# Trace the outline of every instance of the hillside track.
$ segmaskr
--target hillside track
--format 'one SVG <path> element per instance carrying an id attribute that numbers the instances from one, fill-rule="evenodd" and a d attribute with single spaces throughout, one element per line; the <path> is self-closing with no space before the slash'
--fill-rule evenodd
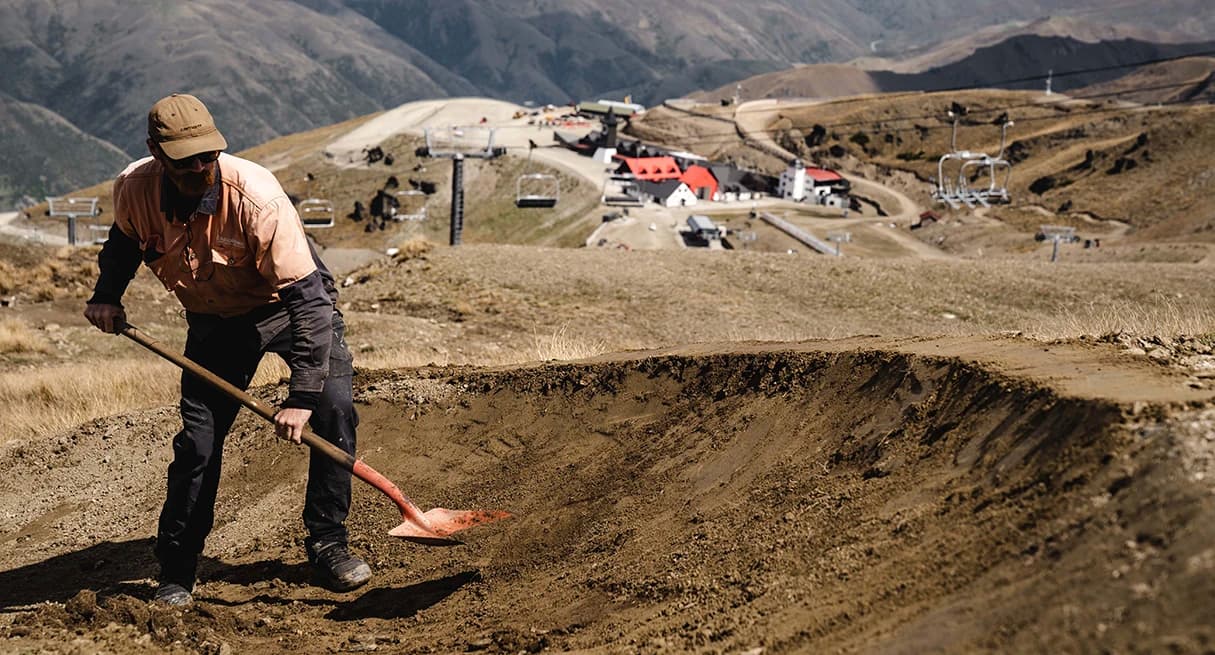
<path id="1" fill-rule="evenodd" d="M 737 131 L 743 139 L 761 145 L 766 152 L 786 161 L 796 160 L 798 156 L 782 147 L 772 137 L 771 126 L 781 112 L 812 107 L 829 101 L 823 100 L 783 101 L 769 100 L 758 100 L 743 103 L 736 108 L 734 121 Z M 924 210 L 907 195 L 889 186 L 863 178 L 857 175 L 841 172 L 842 176 L 852 185 L 853 191 L 879 202 L 891 221 L 906 223 L 913 221 Z M 929 258 L 938 258 L 946 256 L 936 249 L 929 247 L 917 250 Z"/>
<path id="2" fill-rule="evenodd" d="M 487 368 L 440 367 L 357 373 L 361 456 L 425 506 L 505 508 L 516 518 L 476 530 L 459 549 L 428 549 L 389 540 L 397 513 L 370 488 L 356 486 L 352 543 L 378 570 L 370 586 L 345 595 L 309 587 L 297 528 L 306 460 L 246 415 L 239 419 L 228 445 L 217 518 L 192 609 L 149 607 L 150 543 L 175 416 L 171 408 L 99 420 L 52 440 L 26 444 L 0 461 L 6 529 L 0 536 L 0 630 L 6 651 L 32 651 L 74 641 L 82 652 L 590 652 L 999 652 L 1104 650 L 1200 652 L 1215 643 L 1208 613 L 1215 591 L 1215 391 L 1193 388 L 1183 374 L 1103 345 L 982 337 L 855 338 L 834 342 L 708 344 L 611 355 L 575 362 Z M 268 386 L 256 392 L 273 401 L 284 390 Z"/>

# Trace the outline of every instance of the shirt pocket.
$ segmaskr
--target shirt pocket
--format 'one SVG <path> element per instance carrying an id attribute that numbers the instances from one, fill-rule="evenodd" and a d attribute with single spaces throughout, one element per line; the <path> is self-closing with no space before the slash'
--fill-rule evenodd
<path id="1" fill-rule="evenodd" d="M 228 293 L 236 295 L 245 295 L 259 290 L 266 285 L 253 261 L 252 255 L 247 252 L 238 252 L 224 251 L 211 248 L 212 284 Z"/>

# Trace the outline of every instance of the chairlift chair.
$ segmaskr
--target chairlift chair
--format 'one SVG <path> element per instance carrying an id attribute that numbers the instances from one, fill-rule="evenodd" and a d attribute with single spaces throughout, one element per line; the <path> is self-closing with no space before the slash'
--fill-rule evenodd
<path id="1" fill-rule="evenodd" d="M 558 203 L 560 192 L 560 182 L 556 176 L 547 174 L 534 173 L 521 175 L 516 181 L 516 206 L 520 208 L 552 208 Z"/>
<path id="2" fill-rule="evenodd" d="M 529 140 L 529 148 L 525 166 L 525 173 L 518 177 L 516 183 L 516 208 L 552 208 L 557 204 L 560 193 L 560 182 L 555 175 L 540 173 L 530 173 L 531 164 L 534 150 L 538 147 L 534 141 Z"/>
<path id="3" fill-rule="evenodd" d="M 1007 129 L 1015 123 L 1004 113 L 991 123 L 1001 125 L 1001 137 L 1000 152 L 995 158 L 985 153 L 957 149 L 957 130 L 960 117 L 966 115 L 966 108 L 954 102 L 948 114 L 953 124 L 951 143 L 952 152 L 943 155 L 938 162 L 938 172 L 932 196 L 957 210 L 963 204 L 971 208 L 977 206 L 990 207 L 991 203 L 1009 203 L 1008 185 L 1012 164 L 1003 157 L 1007 142 Z M 972 171 L 977 170 L 976 176 L 980 181 L 986 173 L 987 188 L 970 188 L 969 177 Z M 947 164 L 950 171 L 947 175 Z"/>
<path id="4" fill-rule="evenodd" d="M 304 228 L 328 228 L 334 226 L 334 208 L 332 203 L 329 199 L 308 198 L 299 203 L 298 210 Z"/>
<path id="5" fill-rule="evenodd" d="M 88 227 L 92 230 L 97 231 L 104 229 L 108 234 L 109 226 L 98 228 L 99 222 L 95 221 L 100 212 L 97 197 L 47 197 L 48 215 L 58 217 L 66 217 L 68 221 L 68 241 L 70 245 L 76 245 L 76 227 L 78 218 L 87 218 L 94 220 Z M 92 239 L 92 243 L 104 243 L 105 237 Z"/>
<path id="6" fill-rule="evenodd" d="M 428 216 L 426 204 L 426 195 L 423 191 L 415 189 L 406 189 L 394 193 L 398 207 L 393 217 L 394 221 L 419 221 L 426 220 Z"/>

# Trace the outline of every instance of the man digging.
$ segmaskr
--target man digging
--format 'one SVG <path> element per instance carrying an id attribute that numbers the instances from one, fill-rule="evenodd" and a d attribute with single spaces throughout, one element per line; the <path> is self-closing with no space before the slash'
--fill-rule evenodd
<path id="1" fill-rule="evenodd" d="M 277 436 L 299 443 L 305 426 L 347 453 L 354 454 L 358 419 L 352 404 L 352 358 L 344 340 L 344 321 L 336 306 L 337 293 L 331 275 L 306 239 L 299 216 L 273 174 L 255 163 L 222 152 L 228 147 L 205 105 L 194 96 L 174 94 L 155 102 L 147 118 L 149 156 L 132 163 L 116 178 L 113 191 L 115 220 L 98 258 L 100 274 L 84 316 L 106 333 L 118 333 L 126 323 L 121 299 L 142 260 L 182 304 L 189 324 L 184 355 L 241 389 L 247 388 L 265 352 L 281 355 L 291 369 L 289 394 L 274 418 Z M 167 495 L 159 520 L 154 552 L 160 564 L 155 600 L 174 605 L 191 603 L 198 559 L 213 522 L 224 440 L 241 405 L 188 373 L 182 373 L 180 411 L 184 428 L 173 439 L 174 459 L 168 469 Z M 351 472 L 316 451 L 311 456 L 303 514 L 308 558 L 320 584 L 337 591 L 347 591 L 365 584 L 372 574 L 368 564 L 348 552 L 345 522 L 351 502 Z"/>

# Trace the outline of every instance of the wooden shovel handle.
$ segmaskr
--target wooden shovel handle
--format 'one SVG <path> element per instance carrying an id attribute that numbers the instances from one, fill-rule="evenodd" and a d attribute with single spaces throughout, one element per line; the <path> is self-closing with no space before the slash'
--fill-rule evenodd
<path id="1" fill-rule="evenodd" d="M 379 490 L 397 505 L 405 522 L 401 525 L 411 524 L 415 527 L 409 531 L 407 539 L 427 545 L 455 545 L 461 542 L 435 531 L 422 511 L 389 480 L 366 464 L 313 433 L 305 426 L 301 440 L 311 448 L 322 453 L 340 464 L 359 478 Z M 120 333 L 206 382 L 270 422 L 274 423 L 275 411 L 254 397 L 184 356 L 165 348 L 156 341 L 133 326 L 127 324 Z"/>
<path id="2" fill-rule="evenodd" d="M 180 367 L 218 389 L 273 424 L 276 411 L 272 408 L 186 357 L 162 346 L 159 342 L 129 324 L 120 331 L 120 333 Z M 355 472 L 356 459 L 329 442 L 321 438 L 305 426 L 301 440 L 311 448 L 320 452 L 344 466 L 348 470 Z"/>

